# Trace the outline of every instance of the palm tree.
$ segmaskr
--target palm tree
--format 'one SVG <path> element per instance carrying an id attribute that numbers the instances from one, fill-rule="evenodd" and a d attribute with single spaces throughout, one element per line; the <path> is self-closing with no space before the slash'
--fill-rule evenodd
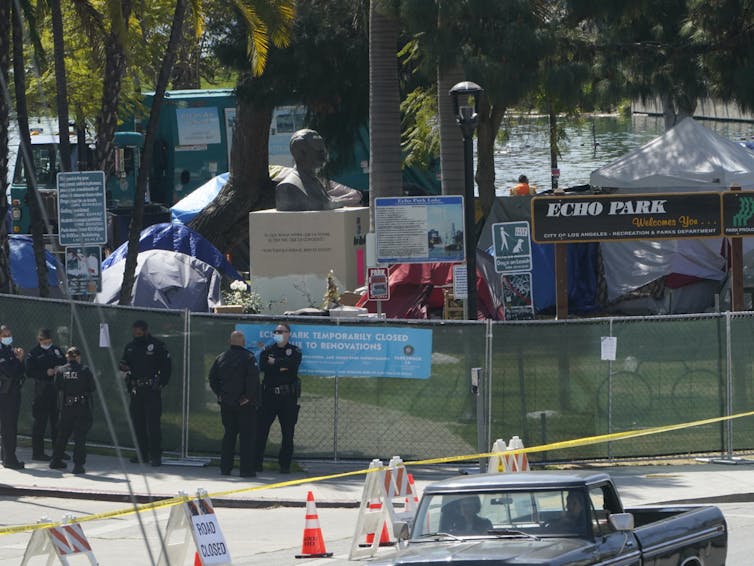
<path id="1" fill-rule="evenodd" d="M 71 148 L 68 127 L 69 118 L 67 84 L 65 61 L 65 51 L 63 33 L 63 24 L 60 0 L 48 0 L 51 12 L 54 48 L 54 62 L 56 86 L 56 102 L 58 117 L 59 145 L 61 158 L 61 169 L 65 172 L 70 171 L 71 157 Z"/>
<path id="2" fill-rule="evenodd" d="M 140 165 L 135 193 L 133 214 L 129 229 L 128 247 L 119 300 L 119 304 L 130 304 L 134 281 L 138 255 L 138 242 L 143 223 L 146 188 L 154 147 L 154 140 L 159 120 L 160 110 L 178 51 L 188 0 L 177 0 L 171 27 L 171 32 L 157 83 L 145 137 L 144 148 Z"/>
<path id="3" fill-rule="evenodd" d="M 20 137 L 19 152 L 19 158 L 23 160 L 25 169 L 28 188 L 28 197 L 31 221 L 32 241 L 38 280 L 39 295 L 43 297 L 49 296 L 49 288 L 48 275 L 45 259 L 44 233 L 46 223 L 43 219 L 39 196 L 37 189 L 35 173 L 31 150 L 31 143 L 26 102 L 26 88 L 24 60 L 24 47 L 25 41 L 23 29 L 23 15 L 25 15 L 31 31 L 36 28 L 33 14 L 28 10 L 22 15 L 20 3 L 14 1 L 11 16 L 11 26 L 13 34 L 12 48 L 13 52 L 14 86 L 16 101 L 16 110 Z"/>
<path id="4" fill-rule="evenodd" d="M 390 0 L 371 0 L 369 32 L 370 106 L 370 231 L 374 231 L 374 199 L 379 197 L 398 196 L 402 195 L 400 103 L 397 56 L 398 21 L 393 4 Z"/>
<path id="5" fill-rule="evenodd" d="M 247 58 L 246 63 L 250 64 L 252 70 L 241 74 L 237 87 L 238 103 L 230 161 L 230 173 L 228 181 L 211 204 L 206 207 L 188 225 L 200 233 L 222 251 L 229 250 L 248 230 L 248 212 L 262 203 L 274 207 L 273 184 L 269 177 L 269 160 L 267 147 L 271 120 L 275 104 L 270 85 L 260 81 L 264 72 L 271 44 L 277 47 L 288 46 L 295 15 L 295 0 L 234 0 L 233 4 L 243 23 Z"/>
<path id="6" fill-rule="evenodd" d="M 0 2 L 0 182 L 4 196 L 8 171 L 9 139 L 8 135 L 10 108 L 10 97 L 8 87 L 8 79 L 10 64 L 10 23 L 11 15 L 10 2 Z M 7 217 L 8 207 L 7 199 L 0 197 L 0 219 L 2 219 L 0 233 L 0 293 L 12 293 L 12 282 L 10 274 L 10 257 L 8 237 L 5 221 Z"/>
<path id="7" fill-rule="evenodd" d="M 114 135 L 117 127 L 118 107 L 120 101 L 122 81 L 126 68 L 127 62 L 126 31 L 132 8 L 132 0 L 107 0 L 107 10 L 111 17 L 110 28 L 105 44 L 105 58 L 104 81 L 101 102 L 101 109 L 96 121 L 96 157 L 99 169 L 105 172 L 106 177 L 112 172 L 114 156 Z"/>

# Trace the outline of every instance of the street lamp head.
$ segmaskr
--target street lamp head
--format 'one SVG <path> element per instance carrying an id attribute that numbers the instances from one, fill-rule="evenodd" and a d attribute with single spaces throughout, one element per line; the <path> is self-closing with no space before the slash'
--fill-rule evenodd
<path id="1" fill-rule="evenodd" d="M 483 90 L 480 86 L 473 82 L 469 81 L 463 81 L 455 85 L 450 89 L 449 93 L 452 98 L 454 111 L 459 125 L 463 131 L 464 137 L 470 137 L 472 134 L 477 122 L 479 108 L 479 104 Z"/>

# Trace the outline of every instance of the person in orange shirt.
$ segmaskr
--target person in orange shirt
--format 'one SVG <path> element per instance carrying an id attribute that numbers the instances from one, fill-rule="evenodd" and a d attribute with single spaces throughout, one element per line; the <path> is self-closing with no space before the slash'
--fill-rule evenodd
<path id="1" fill-rule="evenodd" d="M 528 179 L 526 175 L 520 175 L 518 179 L 518 184 L 510 189 L 510 196 L 523 196 L 528 195 L 535 194 L 534 188 L 530 187 Z"/>

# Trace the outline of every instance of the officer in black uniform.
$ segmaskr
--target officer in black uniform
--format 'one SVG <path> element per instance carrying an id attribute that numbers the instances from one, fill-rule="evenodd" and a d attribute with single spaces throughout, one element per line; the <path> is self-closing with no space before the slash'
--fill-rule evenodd
<path id="1" fill-rule="evenodd" d="M 126 372 L 126 385 L 130 395 L 130 412 L 136 434 L 137 446 L 142 461 L 149 462 L 154 466 L 161 466 L 161 435 L 160 422 L 162 410 L 161 391 L 168 383 L 171 375 L 171 359 L 164 343 L 149 334 L 147 322 L 138 319 L 132 326 L 133 339 L 125 348 L 119 367 L 121 371 Z M 140 458 L 132 458 L 131 462 L 138 462 Z"/>
<path id="2" fill-rule="evenodd" d="M 66 357 L 59 347 L 53 343 L 50 329 L 43 328 L 39 330 L 37 337 L 38 344 L 27 353 L 25 360 L 26 376 L 34 380 L 34 396 L 32 404 L 32 415 L 33 419 L 31 436 L 32 442 L 32 460 L 50 461 L 50 456 L 44 452 L 44 437 L 48 422 L 50 426 L 51 441 L 53 445 L 57 436 L 58 420 L 57 392 L 53 382 L 57 367 L 66 364 Z"/>
<path id="3" fill-rule="evenodd" d="M 260 356 L 260 368 L 264 373 L 262 401 L 258 419 L 257 470 L 262 470 L 264 455 L 270 428 L 277 416 L 280 424 L 282 439 L 278 459 L 281 473 L 289 473 L 292 458 L 294 431 L 299 411 L 298 398 L 301 392 L 301 383 L 298 377 L 298 370 L 302 360 L 301 349 L 289 342 L 290 328 L 286 323 L 279 323 L 273 333 L 274 343 L 263 350 Z"/>
<path id="4" fill-rule="evenodd" d="M 224 430 L 221 451 L 220 469 L 222 475 L 230 475 L 233 466 L 236 438 L 240 436 L 240 477 L 255 477 L 255 461 L 256 407 L 259 400 L 259 372 L 254 354 L 245 349 L 245 337 L 241 331 L 233 331 L 230 336 L 230 348 L 216 358 L 209 372 L 209 381 L 211 389 L 217 396 L 221 409 L 221 417 Z"/>
<path id="5" fill-rule="evenodd" d="M 24 377 L 24 349 L 12 347 L 13 341 L 12 330 L 3 324 L 0 328 L 0 428 L 3 462 L 4 468 L 15 469 L 23 469 L 25 465 L 23 461 L 18 460 L 16 455 L 18 420 L 20 411 L 21 397 L 21 387 Z"/>
<path id="6" fill-rule="evenodd" d="M 66 463 L 62 460 L 65 447 L 72 433 L 73 434 L 74 448 L 73 452 L 74 474 L 84 474 L 86 459 L 86 436 L 92 425 L 92 412 L 93 394 L 96 388 L 94 377 L 89 368 L 81 364 L 81 354 L 78 348 L 74 346 L 65 351 L 68 363 L 57 368 L 54 380 L 55 389 L 59 392 L 60 406 L 60 415 L 58 435 L 55 440 L 52 458 L 48 467 L 55 469 L 66 469 Z"/>

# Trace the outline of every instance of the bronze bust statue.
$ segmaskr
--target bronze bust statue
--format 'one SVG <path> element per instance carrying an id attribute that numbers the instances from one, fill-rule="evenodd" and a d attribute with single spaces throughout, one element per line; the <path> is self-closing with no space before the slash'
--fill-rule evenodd
<path id="1" fill-rule="evenodd" d="M 354 206 L 360 204 L 361 192 L 336 183 L 329 183 L 327 189 L 316 173 L 326 161 L 327 155 L 323 139 L 316 131 L 309 129 L 302 129 L 293 134 L 290 141 L 290 150 L 295 162 L 295 167 L 287 169 L 278 177 L 275 193 L 277 211 L 302 211 L 329 210 L 346 206 Z"/>

